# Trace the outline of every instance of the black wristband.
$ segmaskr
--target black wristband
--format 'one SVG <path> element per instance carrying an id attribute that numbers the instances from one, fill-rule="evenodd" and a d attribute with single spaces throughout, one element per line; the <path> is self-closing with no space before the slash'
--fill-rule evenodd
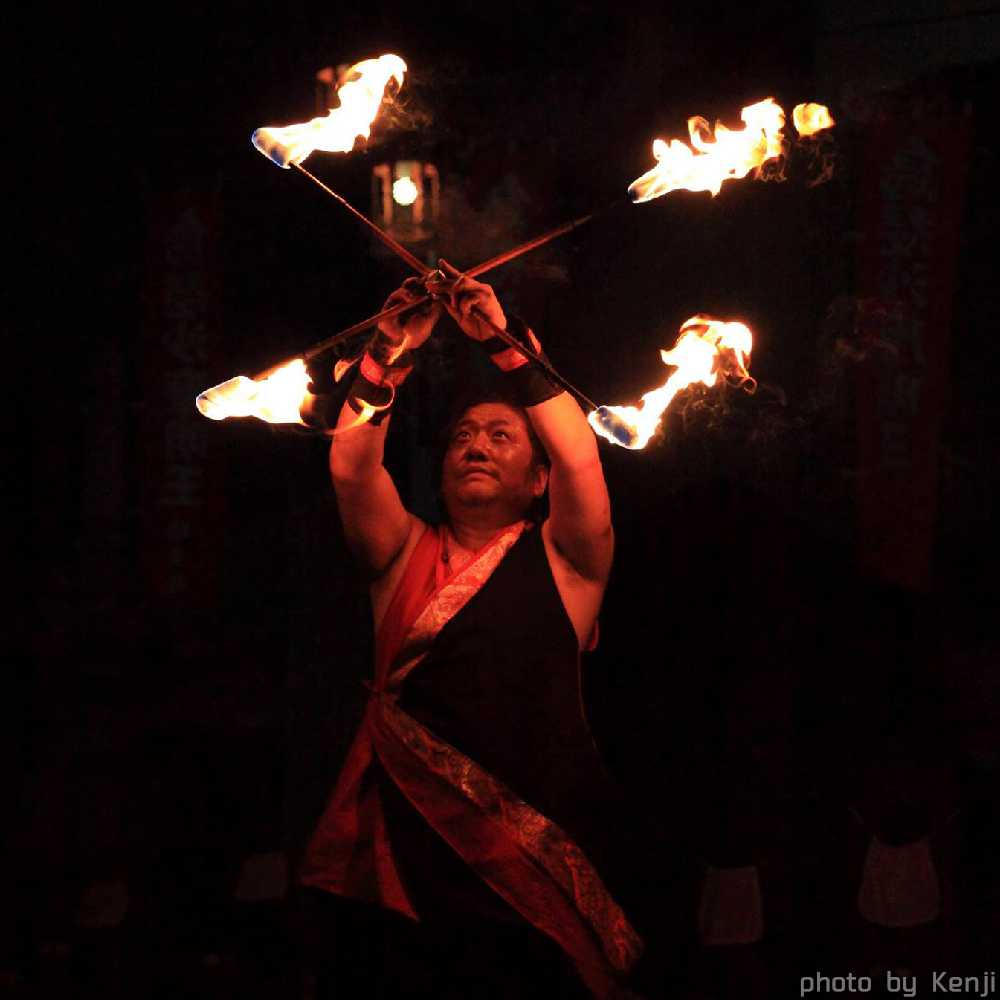
<path id="1" fill-rule="evenodd" d="M 562 387 L 552 380 L 544 368 L 501 338 L 495 336 L 483 342 L 483 346 L 492 360 L 502 372 L 502 380 L 522 406 L 533 406 L 559 395 L 563 391 Z M 516 341 L 531 349 L 538 356 L 547 362 L 547 358 L 538 340 L 521 318 L 508 314 L 506 331 Z"/>
<path id="2" fill-rule="evenodd" d="M 388 416 L 398 388 L 413 370 L 413 353 L 405 350 L 402 354 L 397 354 L 391 364 L 383 365 L 370 353 L 366 352 L 358 365 L 348 396 L 348 403 L 354 412 L 361 414 L 367 406 L 377 410 L 368 421 L 377 427 Z M 378 337 L 373 345 L 377 348 Z"/>
<path id="3" fill-rule="evenodd" d="M 526 324 L 516 315 L 508 314 L 506 332 L 517 342 L 524 345 L 540 356 L 545 357 L 544 352 L 540 344 Z M 508 342 L 495 335 L 482 342 L 482 346 L 493 359 L 507 351 L 515 351 Z M 519 356 L 531 363 L 523 354 Z"/>

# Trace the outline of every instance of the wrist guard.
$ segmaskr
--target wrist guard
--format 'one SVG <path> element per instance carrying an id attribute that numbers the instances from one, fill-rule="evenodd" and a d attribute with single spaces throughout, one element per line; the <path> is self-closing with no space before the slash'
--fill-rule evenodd
<path id="1" fill-rule="evenodd" d="M 524 406 L 536 405 L 562 393 L 562 387 L 553 382 L 543 368 L 499 337 L 494 336 L 481 343 L 491 360 L 503 373 L 504 384 L 509 386 L 517 400 Z M 506 332 L 519 342 L 524 344 L 544 359 L 548 360 L 539 342 L 531 330 L 516 316 L 508 315 Z"/>
<path id="2" fill-rule="evenodd" d="M 379 425 L 389 413 L 395 398 L 396 389 L 401 385 L 413 370 L 413 357 L 411 351 L 395 352 L 399 349 L 377 334 L 362 356 L 347 398 L 348 405 L 357 413 L 361 413 L 366 405 L 377 411 L 369 421 L 374 425 Z"/>

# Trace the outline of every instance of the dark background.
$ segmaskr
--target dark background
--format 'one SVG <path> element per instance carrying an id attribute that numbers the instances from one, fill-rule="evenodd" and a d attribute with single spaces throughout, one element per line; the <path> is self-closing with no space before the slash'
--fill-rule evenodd
<path id="1" fill-rule="evenodd" d="M 343 547 L 322 441 L 248 422 L 210 424 L 193 407 L 196 393 L 237 373 L 253 374 L 372 312 L 407 273 L 305 178 L 274 168 L 247 143 L 254 127 L 312 118 L 318 69 L 393 50 L 411 67 L 394 122 L 349 156 L 315 154 L 307 166 L 366 212 L 372 165 L 401 155 L 436 162 L 445 192 L 439 236 L 421 251 L 467 265 L 611 201 L 651 165 L 652 137 L 682 135 L 692 113 L 737 124 L 739 107 L 762 98 L 829 103 L 839 124 L 825 149 L 833 173 L 820 185 L 807 147 L 792 150 L 783 183 L 734 182 L 715 197 L 679 192 L 645 206 L 623 206 L 495 275 L 497 294 L 536 329 L 558 369 L 600 402 L 632 402 L 663 379 L 658 353 L 693 312 L 743 319 L 754 329 L 757 394 L 694 391 L 676 403 L 658 440 L 637 454 L 602 445 L 619 546 L 597 651 L 584 662 L 587 702 L 596 737 L 654 844 L 635 889 L 675 996 L 783 995 L 808 971 L 982 969 L 996 958 L 1000 885 L 996 858 L 998 725 L 993 536 L 995 283 L 997 16 L 986 3 L 692 5 L 686 8 L 366 3 L 106 13 L 54 10 L 17 26 L 15 179 L 8 191 L 19 261 L 11 320 L 11 649 L 5 731 L 14 821 L 4 859 L 3 981 L 26 997 L 92 989 L 107 995 L 244 995 L 293 996 L 313 988 L 294 892 L 284 903 L 233 901 L 246 857 L 261 853 L 295 862 L 330 789 L 359 716 L 370 648 L 366 596 Z M 879 326 L 898 304 L 872 295 L 864 248 L 879 241 L 865 192 L 879 189 L 879 144 L 906 125 L 956 137 L 930 230 L 913 237 L 937 311 L 924 334 L 943 356 L 916 408 L 930 428 L 891 475 L 891 504 L 931 510 L 908 544 L 929 552 L 925 573 L 901 573 L 858 510 L 879 503 L 885 469 L 865 454 L 864 398 L 879 370 Z M 861 921 L 855 902 L 865 849 L 874 831 L 901 843 L 930 832 L 947 905 L 933 925 L 884 933 Z M 473 362 L 452 328 L 442 325 L 396 414 L 388 460 L 408 502 L 423 512 L 434 502 L 428 460 L 445 396 Z M 750 864 L 762 872 L 766 934 L 760 945 L 713 947 L 700 942 L 694 915 L 705 868 Z"/>

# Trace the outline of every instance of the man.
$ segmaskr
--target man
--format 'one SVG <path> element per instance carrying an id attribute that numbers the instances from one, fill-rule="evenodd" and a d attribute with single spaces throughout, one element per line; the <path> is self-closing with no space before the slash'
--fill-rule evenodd
<path id="1" fill-rule="evenodd" d="M 347 541 L 372 576 L 371 594 L 376 634 L 376 664 L 369 705 L 334 794 L 309 847 L 303 871 L 305 884 L 370 901 L 435 927 L 476 927 L 475 939 L 493 944 L 505 935 L 541 969 L 498 955 L 502 968 L 479 969 L 475 996 L 495 977 L 524 977 L 521 995 L 573 995 L 569 992 L 524 992 L 560 963 L 576 970 L 576 987 L 599 997 L 628 996 L 622 985 L 643 946 L 600 875 L 613 853 L 605 838 L 617 797 L 582 715 L 578 655 L 591 641 L 612 562 L 613 540 L 609 500 L 594 436 L 575 401 L 493 333 L 490 323 L 540 347 L 529 330 L 505 315 L 490 287 L 463 276 L 442 260 L 442 270 L 426 285 L 433 302 L 384 322 L 340 415 L 329 464 Z M 449 428 L 440 487 L 448 519 L 433 528 L 406 510 L 382 461 L 391 402 L 410 369 L 410 354 L 425 342 L 444 309 L 496 361 L 514 404 L 496 396 L 464 409 Z M 386 304 L 414 301 L 426 289 L 411 278 Z M 538 528 L 527 516 L 547 490 L 550 514 Z M 366 407 L 379 407 L 377 419 L 355 427 Z"/>

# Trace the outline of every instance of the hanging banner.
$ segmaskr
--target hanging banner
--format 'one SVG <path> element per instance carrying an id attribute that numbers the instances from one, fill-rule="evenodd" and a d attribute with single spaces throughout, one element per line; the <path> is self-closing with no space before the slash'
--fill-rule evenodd
<path id="1" fill-rule="evenodd" d="M 857 282 L 862 341 L 869 345 L 866 359 L 858 366 L 857 389 L 858 471 L 858 561 L 863 572 L 883 582 L 917 590 L 929 589 L 937 505 L 939 440 L 949 378 L 949 349 L 965 176 L 971 137 L 971 115 L 920 117 L 914 105 L 872 122 L 860 195 L 860 233 Z"/>
<path id="2" fill-rule="evenodd" d="M 154 204 L 149 223 L 149 250 L 147 256 L 147 309 L 139 371 L 143 387 L 143 406 L 138 439 L 143 497 L 141 534 L 147 593 L 160 606 L 172 610 L 210 607 L 216 596 L 219 566 L 222 559 L 223 483 L 219 452 L 192 402 L 200 390 L 212 380 L 211 362 L 219 349 L 217 266 L 214 257 L 217 224 L 214 198 L 205 194 L 185 192 L 166 195 Z"/>

